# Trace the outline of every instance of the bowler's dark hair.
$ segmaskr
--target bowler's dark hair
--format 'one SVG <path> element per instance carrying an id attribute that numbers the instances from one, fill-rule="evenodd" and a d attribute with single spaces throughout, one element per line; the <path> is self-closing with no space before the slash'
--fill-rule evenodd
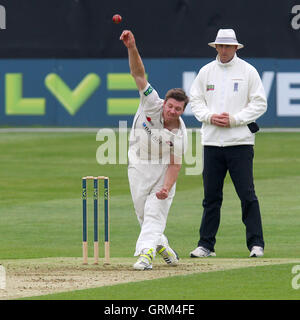
<path id="1" fill-rule="evenodd" d="M 178 101 L 184 101 L 184 110 L 189 101 L 189 99 L 185 92 L 185 91 L 180 88 L 172 88 L 174 89 L 170 89 L 166 94 L 165 99 L 166 102 L 169 98 L 172 98 Z"/>

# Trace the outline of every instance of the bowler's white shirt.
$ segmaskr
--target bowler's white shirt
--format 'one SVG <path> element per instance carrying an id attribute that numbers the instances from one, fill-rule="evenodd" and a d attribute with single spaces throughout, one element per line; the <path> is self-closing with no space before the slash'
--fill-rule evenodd
<path id="1" fill-rule="evenodd" d="M 180 124 L 178 129 L 170 131 L 164 127 L 164 123 L 162 113 L 164 100 L 160 98 L 155 89 L 148 83 L 147 83 L 146 87 L 140 91 L 140 104 L 138 109 L 134 118 L 132 129 L 130 135 L 130 141 L 128 154 L 129 160 L 129 164 L 169 164 L 170 160 L 170 154 L 175 155 L 177 159 L 181 159 L 187 148 L 187 133 L 185 125 L 181 117 L 179 118 Z"/>

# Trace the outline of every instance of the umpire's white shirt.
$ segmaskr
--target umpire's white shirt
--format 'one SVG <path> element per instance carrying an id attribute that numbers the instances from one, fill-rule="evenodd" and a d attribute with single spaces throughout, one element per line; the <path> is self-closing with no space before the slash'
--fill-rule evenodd
<path id="1" fill-rule="evenodd" d="M 243 145 L 245 144 L 254 145 L 255 139 L 255 135 L 251 133 L 247 125 L 261 116 L 267 110 L 267 101 L 262 83 L 258 73 L 255 68 L 235 55 L 233 59 L 227 63 L 221 63 L 218 56 L 216 60 L 202 67 L 192 85 L 190 92 L 190 99 L 191 109 L 195 116 L 202 124 L 202 145 L 222 146 Z M 211 124 L 210 119 L 213 114 L 220 114 L 224 112 L 229 113 L 231 117 L 231 128 L 223 128 Z"/>

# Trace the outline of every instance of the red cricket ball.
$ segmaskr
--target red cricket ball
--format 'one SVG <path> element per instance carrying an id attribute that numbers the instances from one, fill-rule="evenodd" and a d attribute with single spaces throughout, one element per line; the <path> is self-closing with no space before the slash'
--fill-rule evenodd
<path id="1" fill-rule="evenodd" d="M 122 17 L 118 14 L 115 14 L 112 19 L 113 22 L 117 24 L 118 24 L 122 21 Z"/>

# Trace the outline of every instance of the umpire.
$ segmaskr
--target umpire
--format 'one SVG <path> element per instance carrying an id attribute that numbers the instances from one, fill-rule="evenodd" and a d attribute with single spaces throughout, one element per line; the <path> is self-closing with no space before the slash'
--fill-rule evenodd
<path id="1" fill-rule="evenodd" d="M 228 170 L 237 193 L 241 201 L 242 213 L 242 220 L 246 227 L 246 238 L 247 246 L 250 252 L 250 257 L 261 257 L 264 253 L 264 243 L 260 210 L 253 183 L 253 165 L 255 133 L 259 129 L 255 122 L 267 109 L 267 102 L 263 86 L 258 73 L 254 67 L 236 56 L 236 51 L 244 46 L 237 41 L 234 29 L 219 29 L 215 42 L 208 43 L 210 46 L 216 48 L 217 54 L 216 60 L 202 67 L 192 85 L 190 95 L 191 109 L 195 116 L 202 124 L 202 142 L 204 149 L 203 183 L 204 187 L 203 214 L 200 229 L 200 238 L 197 248 L 190 253 L 191 258 L 216 256 L 214 248 L 220 220 L 220 213 L 223 197 L 223 183 Z"/>

